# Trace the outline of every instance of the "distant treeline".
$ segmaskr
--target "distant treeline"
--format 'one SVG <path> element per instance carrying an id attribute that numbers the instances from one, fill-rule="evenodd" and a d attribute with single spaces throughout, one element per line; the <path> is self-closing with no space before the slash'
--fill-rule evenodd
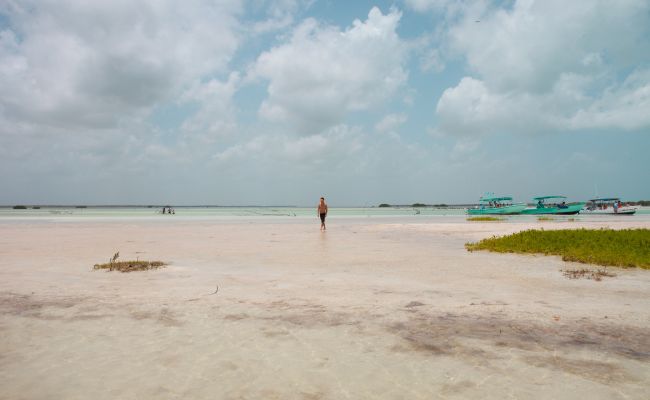
<path id="1" fill-rule="evenodd" d="M 440 208 L 449 207 L 449 205 L 445 204 L 432 204 L 418 203 L 414 203 L 410 205 L 393 205 L 386 203 L 382 203 L 377 206 L 381 208 L 394 207 L 412 207 L 416 208 L 423 207 L 436 207 Z"/>

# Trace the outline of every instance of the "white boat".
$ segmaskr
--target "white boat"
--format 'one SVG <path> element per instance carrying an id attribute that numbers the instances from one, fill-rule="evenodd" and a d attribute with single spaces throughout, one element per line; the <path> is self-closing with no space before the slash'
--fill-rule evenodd
<path id="1" fill-rule="evenodd" d="M 581 214 L 598 215 L 631 215 L 637 212 L 637 207 L 622 204 L 619 198 L 598 198 L 589 200 L 585 206 L 580 212 Z"/>

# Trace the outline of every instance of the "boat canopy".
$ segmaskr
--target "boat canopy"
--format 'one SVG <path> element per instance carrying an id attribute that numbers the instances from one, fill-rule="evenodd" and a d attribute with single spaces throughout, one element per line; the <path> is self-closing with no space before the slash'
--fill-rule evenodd
<path id="1" fill-rule="evenodd" d="M 614 201 L 618 201 L 621 199 L 617 198 L 595 198 L 597 199 L 592 199 L 588 201 L 595 202 L 603 202 Z"/>
<path id="2" fill-rule="evenodd" d="M 482 197 L 480 198 L 480 202 L 485 202 L 504 201 L 512 201 L 512 197 L 508 196 L 503 196 L 505 197 Z"/>
<path id="3" fill-rule="evenodd" d="M 565 196 L 558 195 L 554 196 L 544 196 L 534 197 L 533 200 L 540 201 L 538 200 L 556 199 L 564 199 L 568 198 Z"/>

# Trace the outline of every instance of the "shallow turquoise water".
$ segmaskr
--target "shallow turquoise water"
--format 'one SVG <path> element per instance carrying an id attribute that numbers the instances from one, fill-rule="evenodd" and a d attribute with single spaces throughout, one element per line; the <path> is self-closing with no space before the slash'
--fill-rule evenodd
<path id="1" fill-rule="evenodd" d="M 316 208 L 292 207 L 175 207 L 175 215 L 161 215 L 161 208 L 135 207 L 91 207 L 85 208 L 63 207 L 45 207 L 38 209 L 15 210 L 8 207 L 0 208 L 0 220 L 11 220 L 20 219 L 35 220 L 44 219 L 48 220 L 87 219 L 140 219 L 144 218 L 215 219 L 251 219 L 268 219 L 307 218 L 316 217 Z M 329 217 L 334 218 L 385 217 L 408 217 L 416 220 L 422 217 L 466 217 L 466 208 L 443 208 L 425 207 L 421 208 L 401 207 L 380 208 L 376 207 L 330 208 Z M 636 216 L 650 215 L 650 207 L 639 208 Z M 510 216 L 509 219 L 530 218 L 532 216 Z M 601 216 L 605 218 L 612 217 L 616 218 L 620 216 Z M 559 219 L 568 217 L 554 216 Z M 577 217 L 585 218 L 587 216 L 579 215 Z"/>
<path id="2" fill-rule="evenodd" d="M 163 217 L 160 208 L 134 207 L 104 207 L 70 208 L 49 207 L 38 209 L 16 210 L 9 208 L 0 208 L 0 218 L 7 217 L 19 217 L 23 218 L 34 217 L 123 217 Z M 205 217 L 209 218 L 220 217 L 230 218 L 235 217 L 309 217 L 316 216 L 316 208 L 286 207 L 176 207 L 174 215 L 163 215 L 167 217 Z M 400 208 L 396 207 L 386 208 L 330 208 L 330 216 L 345 217 L 433 215 L 445 216 L 450 215 L 465 215 L 465 209 L 448 209 L 420 208 L 416 209 L 408 207 Z"/>

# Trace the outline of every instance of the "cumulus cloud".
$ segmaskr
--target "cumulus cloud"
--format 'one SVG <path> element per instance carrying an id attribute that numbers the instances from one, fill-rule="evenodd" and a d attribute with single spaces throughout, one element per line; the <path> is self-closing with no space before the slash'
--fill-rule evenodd
<path id="1" fill-rule="evenodd" d="M 300 9 L 310 7 L 313 0 L 270 0 L 263 1 L 258 5 L 265 10 L 265 17 L 261 20 L 257 20 L 252 23 L 252 32 L 255 34 L 264 34 L 278 31 L 291 26 L 294 22 L 295 15 Z"/>
<path id="2" fill-rule="evenodd" d="M 524 92 L 511 92 L 503 93 L 491 91 L 483 81 L 465 76 L 457 86 L 445 90 L 437 104 L 436 111 L 438 118 L 438 128 L 445 132 L 460 135 L 506 132 L 540 132 L 561 127 L 561 123 L 566 117 L 562 116 L 563 111 L 560 106 L 556 91 L 543 96 L 537 96 Z"/>
<path id="3" fill-rule="evenodd" d="M 447 0 L 405 0 L 407 6 L 416 11 L 420 12 L 424 12 L 434 10 L 441 10 L 448 6 L 453 1 Z"/>
<path id="4" fill-rule="evenodd" d="M 226 81 L 212 79 L 204 83 L 197 82 L 182 95 L 181 102 L 198 104 L 198 110 L 190 117 L 183 122 L 181 129 L 186 136 L 197 137 L 206 143 L 222 136 L 232 134 L 236 131 L 237 125 L 236 116 L 236 108 L 233 103 L 233 96 L 237 89 L 240 81 L 240 75 L 236 72 L 232 72 Z"/>
<path id="5" fill-rule="evenodd" d="M 405 3 L 408 8 L 419 13 L 428 13 L 444 15 L 446 21 L 442 21 L 443 24 L 453 21 L 460 16 L 465 15 L 477 16 L 481 14 L 484 10 L 490 6 L 490 0 L 405 0 Z"/>
<path id="6" fill-rule="evenodd" d="M 402 13 L 394 10 L 385 15 L 377 8 L 372 8 L 366 21 L 355 20 L 352 26 L 343 31 L 336 27 L 322 24 L 313 19 L 308 19 L 295 28 L 288 42 L 261 54 L 249 72 L 249 79 L 259 78 L 268 80 L 268 96 L 261 106 L 259 112 L 262 117 L 268 120 L 286 124 L 302 134 L 314 134 L 342 122 L 348 112 L 368 109 L 391 97 L 406 82 L 407 74 L 403 66 L 406 56 L 405 48 L 396 31 Z"/>
<path id="7" fill-rule="evenodd" d="M 209 2 L 200 0 L 184 2 L 182 7 L 172 1 L 122 0 L 107 2 L 31 0 L 5 3 L 2 10 L 9 24 L 0 34 L 0 86 L 3 90 L 0 107 L 3 117 L 15 122 L 72 128 L 103 128 L 114 127 L 125 118 L 137 116 L 182 89 L 184 85 L 209 73 L 223 72 L 238 45 L 236 16 L 241 7 L 238 1 Z"/>
<path id="8" fill-rule="evenodd" d="M 230 163 L 248 160 L 254 160 L 258 163 L 288 164 L 295 168 L 299 165 L 304 168 L 316 167 L 324 163 L 334 165 L 346 159 L 361 150 L 364 136 L 358 128 L 342 124 L 330 128 L 318 134 L 301 137 L 282 134 L 268 134 L 256 136 L 245 142 L 235 144 L 213 155 L 213 159 L 221 163 Z"/>
<path id="9" fill-rule="evenodd" d="M 436 12 L 443 11 L 450 8 L 458 9 L 466 6 L 467 1 L 449 0 L 406 0 L 406 5 L 410 8 L 416 11 L 421 12 L 425 12 L 432 11 Z M 474 3 L 478 3 L 475 0 Z"/>
<path id="10" fill-rule="evenodd" d="M 476 14 L 468 15 L 450 29 L 448 35 L 452 48 L 465 58 L 473 75 L 463 78 L 457 86 L 445 90 L 438 102 L 436 109 L 440 129 L 453 133 L 467 133 L 497 131 L 520 132 L 612 127 L 626 129 L 637 129 L 648 125 L 649 105 L 647 99 L 647 88 L 650 83 L 646 71 L 637 67 L 650 63 L 650 3 L 633 0 L 613 3 L 602 1 L 588 3 L 578 2 L 519 0 L 509 9 L 487 9 L 476 23 Z"/>
<path id="11" fill-rule="evenodd" d="M 392 113 L 394 114 L 389 114 L 382 118 L 375 126 L 376 131 L 383 133 L 393 132 L 408 120 L 407 114 L 401 113 Z"/>
<path id="12" fill-rule="evenodd" d="M 607 127 L 629 129 L 629 130 L 645 128 L 650 126 L 650 69 L 636 70 L 627 77 L 623 84 L 605 90 L 601 97 L 592 102 L 588 107 L 579 110 L 569 119 L 569 126 L 574 129 L 601 128 Z"/>

